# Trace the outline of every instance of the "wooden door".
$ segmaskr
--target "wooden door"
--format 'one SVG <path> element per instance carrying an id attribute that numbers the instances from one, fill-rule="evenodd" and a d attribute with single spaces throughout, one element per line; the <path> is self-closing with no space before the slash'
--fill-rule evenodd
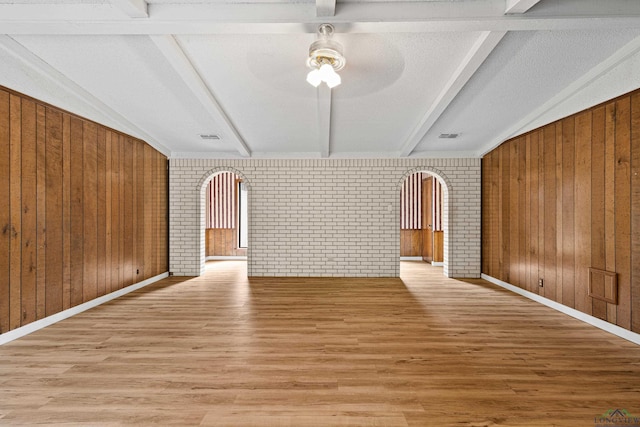
<path id="1" fill-rule="evenodd" d="M 423 180 L 422 185 L 422 218 L 423 240 L 423 247 L 422 256 L 424 261 L 429 262 L 433 262 L 433 211 L 432 207 L 433 199 L 433 177 L 429 177 Z"/>

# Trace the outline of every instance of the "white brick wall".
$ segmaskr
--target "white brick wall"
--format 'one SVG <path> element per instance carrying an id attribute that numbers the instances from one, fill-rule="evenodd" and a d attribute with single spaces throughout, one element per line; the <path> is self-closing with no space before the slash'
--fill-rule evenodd
<path id="1" fill-rule="evenodd" d="M 445 232 L 445 274 L 451 277 L 480 277 L 480 240 L 481 204 L 480 159 L 318 159 L 296 160 L 252 159 L 233 160 L 215 159 L 170 159 L 170 271 L 175 275 L 200 275 L 204 268 L 204 187 L 215 172 L 230 171 L 241 176 L 249 188 L 249 231 L 248 276 L 306 276 L 395 277 L 399 275 L 400 238 L 399 233 L 400 187 L 407 175 L 420 171 L 432 172 L 444 183 L 445 197 L 443 224 Z"/>

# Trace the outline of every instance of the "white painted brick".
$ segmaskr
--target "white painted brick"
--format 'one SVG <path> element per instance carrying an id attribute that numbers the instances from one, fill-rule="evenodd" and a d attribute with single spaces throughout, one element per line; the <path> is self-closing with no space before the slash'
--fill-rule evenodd
<path id="1" fill-rule="evenodd" d="M 480 277 L 480 159 L 318 159 L 296 160 L 271 159 L 255 160 L 170 159 L 170 270 L 177 275 L 198 275 L 203 271 L 204 249 L 201 228 L 204 222 L 204 200 L 202 193 L 206 180 L 216 172 L 228 170 L 242 175 L 249 186 L 250 227 L 249 234 L 250 243 L 248 271 L 251 276 L 326 276 L 397 277 L 399 272 L 399 191 L 404 177 L 413 172 L 426 171 L 438 174 L 447 184 L 444 208 L 450 212 L 444 219 L 445 228 L 452 224 L 451 233 L 445 233 L 445 274 L 454 277 Z"/>

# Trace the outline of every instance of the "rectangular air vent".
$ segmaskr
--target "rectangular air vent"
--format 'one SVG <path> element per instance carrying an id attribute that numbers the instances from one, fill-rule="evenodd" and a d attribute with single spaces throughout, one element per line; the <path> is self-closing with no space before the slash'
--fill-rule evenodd
<path id="1" fill-rule="evenodd" d="M 439 138 L 444 139 L 454 139 L 458 137 L 460 135 L 457 133 L 443 133 L 439 135 Z"/>
<path id="2" fill-rule="evenodd" d="M 199 135 L 202 140 L 220 140 L 220 136 L 215 134 L 201 134 Z"/>

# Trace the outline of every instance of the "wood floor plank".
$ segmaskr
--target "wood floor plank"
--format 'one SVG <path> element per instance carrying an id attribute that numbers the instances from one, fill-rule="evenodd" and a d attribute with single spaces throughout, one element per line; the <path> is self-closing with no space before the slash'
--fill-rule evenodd
<path id="1" fill-rule="evenodd" d="M 297 426 L 558 426 L 592 425 L 594 418 L 611 408 L 623 408 L 633 414 L 639 413 L 640 347 L 479 279 L 462 281 L 445 278 L 441 269 L 421 262 L 402 262 L 400 279 L 304 278 L 246 278 L 246 263 L 235 261 L 208 262 L 205 275 L 197 278 L 171 277 L 0 347 L 0 424 L 126 425 Z"/>

